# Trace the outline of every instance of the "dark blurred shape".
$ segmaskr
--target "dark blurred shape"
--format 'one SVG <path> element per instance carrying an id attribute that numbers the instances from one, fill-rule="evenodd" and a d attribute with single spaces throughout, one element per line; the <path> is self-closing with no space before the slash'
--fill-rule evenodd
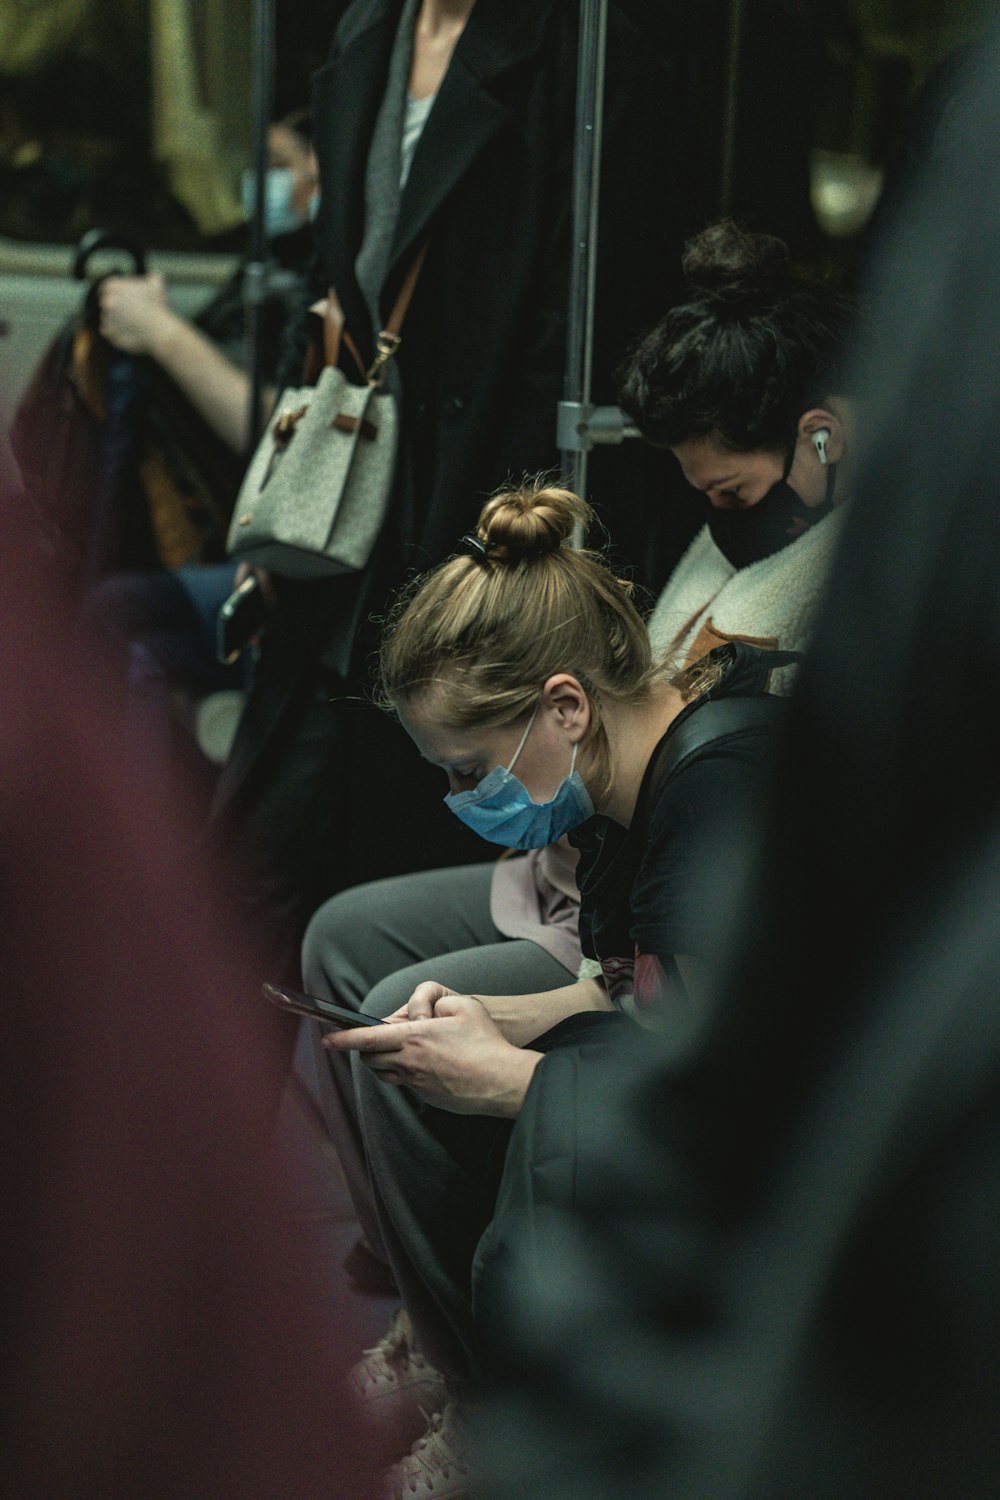
<path id="1" fill-rule="evenodd" d="M 225 530 L 241 472 L 240 460 L 210 427 L 176 384 L 148 359 L 115 350 L 100 334 L 98 292 L 103 276 L 87 285 L 78 315 L 60 330 L 43 357 L 19 403 L 11 429 L 10 440 L 45 547 L 58 562 L 68 585 L 80 594 L 105 574 L 122 569 L 176 567 L 187 562 L 222 559 Z M 138 275 L 144 270 L 143 251 L 129 240 L 99 228 L 82 237 L 74 254 L 73 275 L 84 280 L 93 251 L 109 246 L 125 251 Z"/>
<path id="2" fill-rule="evenodd" d="M 550 1273 L 544 1286 L 510 1289 L 510 1383 L 496 1403 L 496 1494 L 551 1500 L 722 1500 L 993 1499 L 999 1492 L 1000 1197 L 995 1188 L 1000 1129 L 1000 935 L 995 911 L 1000 869 L 1000 730 L 993 700 L 1000 669 L 1000 510 L 996 498 L 1000 373 L 999 33 L 993 31 L 977 56 L 872 270 L 873 336 L 863 351 L 871 439 L 784 753 L 770 856 L 759 876 L 712 1024 L 685 1055 L 663 1053 L 636 1086 L 605 1081 L 590 1169 L 577 1174 L 577 1212 L 533 1250 Z"/>
<path id="3" fill-rule="evenodd" d="M 903 115 L 900 127 L 901 138 L 876 207 L 865 229 L 852 271 L 854 279 L 861 285 L 877 270 L 880 257 L 896 236 L 906 233 L 914 194 L 928 170 L 939 170 L 955 143 L 949 137 L 955 111 L 969 83 L 969 74 L 981 52 L 981 44 L 967 42 L 951 51 L 932 68 Z"/>
<path id="4" fill-rule="evenodd" d="M 59 562 L 68 584 L 81 595 L 107 574 L 176 568 L 224 561 L 226 532 L 246 460 L 206 411 L 202 393 L 151 356 L 117 347 L 101 333 L 101 289 L 109 273 L 90 279 L 78 312 L 56 335 L 31 378 L 15 412 L 9 439 L 46 547 Z M 311 227 L 307 224 L 271 239 L 276 274 L 259 311 L 260 355 L 265 381 L 273 382 L 291 302 L 299 297 L 302 270 L 311 253 Z M 242 368 L 247 354 L 242 262 L 191 322 L 234 367 Z M 73 277 L 86 281 L 97 251 L 118 252 L 125 260 L 119 271 L 141 276 L 146 270 L 144 247 L 129 236 L 97 226 L 79 238 L 71 264 Z"/>
<path id="5" fill-rule="evenodd" d="M 284 1069 L 252 944 L 222 917 L 212 877 L 179 795 L 144 800 L 118 748 L 123 737 L 77 633 L 49 582 L 44 558 L 29 549 L 5 503 L 2 528 L 5 586 L 0 598 L 4 699 L 0 768 L 4 828 L 0 899 L 0 959 L 5 989 L 2 1197 L 3 1495 L 22 1500 L 248 1500 L 355 1500 L 371 1493 L 356 1418 L 340 1381 L 360 1342 L 343 1313 L 324 1299 L 323 1267 L 306 1250 L 292 1221 L 291 1166 L 272 1145 L 273 1102 Z"/>
<path id="6" fill-rule="evenodd" d="M 164 169 L 152 158 L 149 6 L 130 0 L 101 0 L 97 3 L 39 7 L 19 32 L 18 56 L 0 61 L 0 234 L 22 241 L 69 244 L 95 223 L 111 223 L 116 230 L 137 233 L 159 247 L 203 249 L 204 241 L 189 214 L 170 191 Z M 6 23 L 13 29 L 17 22 L 12 14 Z"/>
<path id="7" fill-rule="evenodd" d="M 275 13 L 275 113 L 280 116 L 296 109 L 303 97 L 308 79 L 326 60 L 330 38 L 348 4 L 348 0 L 282 0 Z"/>

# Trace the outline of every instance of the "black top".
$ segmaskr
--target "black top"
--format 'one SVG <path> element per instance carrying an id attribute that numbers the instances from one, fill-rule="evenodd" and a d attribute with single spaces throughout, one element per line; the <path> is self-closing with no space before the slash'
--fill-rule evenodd
<path id="1" fill-rule="evenodd" d="M 766 692 L 768 675 L 780 655 L 733 642 L 711 654 L 727 663 L 726 675 L 716 687 L 683 710 L 654 748 L 642 781 L 630 828 L 598 815 L 570 836 L 581 852 L 577 875 L 581 893 L 580 931 L 583 954 L 600 961 L 611 998 L 630 1013 L 640 1014 L 682 988 L 674 959 L 678 955 L 711 956 L 721 927 L 721 905 L 731 898 L 735 862 L 744 867 L 760 836 L 755 813 L 776 736 L 783 725 L 786 701 Z"/>

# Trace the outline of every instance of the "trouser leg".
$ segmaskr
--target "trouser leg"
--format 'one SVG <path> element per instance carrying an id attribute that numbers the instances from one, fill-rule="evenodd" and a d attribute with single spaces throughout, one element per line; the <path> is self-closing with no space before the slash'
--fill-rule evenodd
<path id="1" fill-rule="evenodd" d="M 458 1115 L 426 1105 L 408 1089 L 385 1083 L 355 1055 L 353 1066 L 360 1130 L 368 1160 L 373 1203 L 383 1247 L 422 1351 L 441 1372 L 459 1385 L 478 1380 L 479 1368 L 471 1314 L 471 1269 L 477 1243 L 492 1217 L 511 1122 L 490 1117 Z M 399 1007 L 421 980 L 434 979 L 462 993 L 530 993 L 561 987 L 574 977 L 548 953 L 531 942 L 516 940 L 448 954 L 405 969 L 376 987 L 365 1006 L 385 1015 Z"/>
<path id="2" fill-rule="evenodd" d="M 409 1091 L 382 1082 L 358 1061 L 318 1048 L 318 1069 L 324 1108 L 362 1227 L 373 1247 L 389 1261 L 424 1352 L 447 1373 L 466 1380 L 475 1366 L 469 1307 L 470 1266 L 475 1245 L 492 1212 L 493 1193 L 509 1125 L 502 1121 L 454 1115 L 426 1106 Z M 377 882 L 342 893 L 325 904 L 311 921 L 302 952 L 306 989 L 373 1014 L 388 1015 L 406 1002 L 417 984 L 429 978 L 464 993 L 531 993 L 566 985 L 574 976 L 534 942 L 503 940 L 488 914 L 492 864 L 434 871 Z"/>
<path id="3" fill-rule="evenodd" d="M 452 870 L 436 870 L 369 883 L 341 893 L 324 903 L 309 922 L 302 949 L 303 981 L 308 992 L 360 1011 L 377 983 L 423 959 L 434 959 L 455 949 L 503 941 L 490 916 L 489 903 L 492 863 Z M 360 1133 L 350 1058 L 319 1047 L 323 1028 L 307 1022 L 312 1035 L 320 1099 L 329 1134 L 337 1149 L 348 1188 L 364 1238 L 375 1253 L 385 1259 L 372 1201 L 366 1156 Z M 387 1008 L 374 1013 L 387 1014 L 396 1006 L 385 998 Z"/>

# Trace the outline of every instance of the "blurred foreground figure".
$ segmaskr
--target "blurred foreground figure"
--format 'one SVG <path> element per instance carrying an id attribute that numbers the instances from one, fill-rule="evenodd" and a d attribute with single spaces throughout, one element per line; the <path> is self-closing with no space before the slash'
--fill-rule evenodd
<path id="1" fill-rule="evenodd" d="M 36 559 L 24 556 L 10 530 L 11 505 L 0 528 L 6 585 L 0 597 L 3 709 L 0 727 L 0 804 L 3 808 L 0 965 L 4 978 L 4 1109 L 0 1209 L 5 1230 L 2 1266 L 3 1345 L 0 1494 L 24 1500 L 358 1500 L 370 1493 L 361 1459 L 362 1438 L 340 1382 L 360 1342 L 328 1306 L 322 1269 L 297 1241 L 288 1199 L 289 1167 L 272 1152 L 273 1102 L 281 1074 L 251 952 L 218 918 L 206 871 L 194 867 L 181 806 L 137 804 L 117 753 L 121 736 Z"/>
<path id="2" fill-rule="evenodd" d="M 1000 437 L 1000 193 L 994 164 L 1000 139 L 1000 40 L 994 35 L 955 106 L 944 142 L 875 271 L 873 324 L 880 338 L 863 352 L 872 405 L 871 437 L 813 651 L 790 722 L 767 862 L 758 874 L 712 1021 L 684 1053 L 661 1054 L 638 1084 L 583 1089 L 595 1156 L 577 1160 L 576 1209 L 510 1264 L 498 1325 L 506 1330 L 509 1385 L 498 1393 L 493 1431 L 497 1496 L 534 1500 L 944 1500 L 994 1500 L 1000 1492 L 1000 1197 L 996 1181 L 1000 1148 L 1000 750 L 995 699 L 1000 673 L 1000 517 L 996 479 Z M 535 1259 L 549 1271 L 542 1285 L 522 1275 Z"/>

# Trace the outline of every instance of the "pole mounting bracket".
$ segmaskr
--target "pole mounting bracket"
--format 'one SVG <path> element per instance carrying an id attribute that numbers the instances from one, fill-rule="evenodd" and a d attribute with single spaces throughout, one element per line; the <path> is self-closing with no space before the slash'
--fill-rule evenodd
<path id="1" fill-rule="evenodd" d="M 557 406 L 557 447 L 565 453 L 588 453 L 595 445 L 619 445 L 626 439 L 641 437 L 639 430 L 630 422 L 620 407 L 612 405 L 595 406 L 591 403 L 579 401 L 560 401 Z"/>

